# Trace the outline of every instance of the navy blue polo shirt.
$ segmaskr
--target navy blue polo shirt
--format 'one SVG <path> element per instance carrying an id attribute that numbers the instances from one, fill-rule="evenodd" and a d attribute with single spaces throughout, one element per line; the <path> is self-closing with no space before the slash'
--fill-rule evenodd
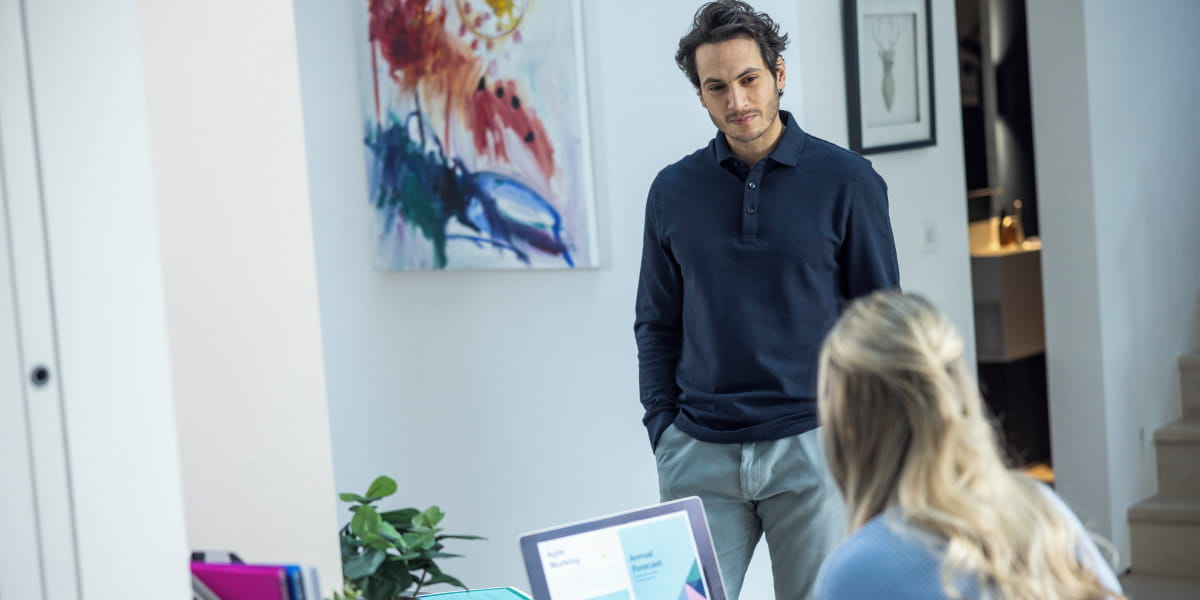
<path id="1" fill-rule="evenodd" d="M 822 340 L 849 300 L 875 290 L 899 287 L 899 273 L 884 181 L 863 157 L 803 132 L 788 112 L 779 111 L 785 127 L 777 147 L 751 169 L 734 155 L 721 132 L 705 147 L 664 168 L 652 183 L 647 200 L 642 263 L 636 302 L 635 334 L 638 348 L 641 399 L 652 446 L 671 423 L 698 440 L 722 443 L 765 441 L 799 434 L 817 427 L 815 396 L 817 358 Z"/>

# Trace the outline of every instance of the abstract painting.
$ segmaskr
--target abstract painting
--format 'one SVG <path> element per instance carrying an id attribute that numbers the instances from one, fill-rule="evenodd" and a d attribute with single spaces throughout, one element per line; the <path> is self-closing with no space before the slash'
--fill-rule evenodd
<path id="1" fill-rule="evenodd" d="M 936 142 L 934 117 L 930 1 L 926 0 L 847 0 L 845 6 L 845 39 L 848 112 L 851 149 L 864 154 L 906 149 L 932 145 Z"/>
<path id="2" fill-rule="evenodd" d="M 359 60 L 366 160 L 376 262 L 383 269 L 409 270 L 591 267 L 597 265 L 593 192 L 583 66 L 579 0 L 366 0 L 359 14 L 360 31 Z"/>

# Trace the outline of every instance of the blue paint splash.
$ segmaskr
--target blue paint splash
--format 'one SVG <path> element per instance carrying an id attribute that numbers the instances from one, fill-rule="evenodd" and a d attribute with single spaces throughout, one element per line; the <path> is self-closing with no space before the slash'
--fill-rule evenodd
<path id="1" fill-rule="evenodd" d="M 449 240 L 463 240 L 509 252 L 526 265 L 531 265 L 530 252 L 560 257 L 568 267 L 574 267 L 574 261 L 562 237 L 562 217 L 548 202 L 523 182 L 502 174 L 484 171 L 471 172 L 458 157 L 448 161 L 441 141 L 420 111 L 412 111 L 402 119 L 390 114 L 386 124 L 369 125 L 365 144 L 370 149 L 369 181 L 374 209 L 381 215 L 382 233 L 391 232 L 397 225 L 397 218 L 414 227 L 432 244 L 435 270 L 447 267 L 446 245 Z M 446 228 L 453 220 L 473 231 L 475 235 L 451 235 Z"/>

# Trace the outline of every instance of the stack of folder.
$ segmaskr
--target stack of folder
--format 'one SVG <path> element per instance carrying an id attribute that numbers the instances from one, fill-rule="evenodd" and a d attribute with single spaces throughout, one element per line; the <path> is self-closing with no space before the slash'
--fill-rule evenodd
<path id="1" fill-rule="evenodd" d="M 262 565 L 238 563 L 209 563 L 193 561 L 191 565 L 193 588 L 193 600 L 322 600 L 315 568 L 292 565 Z M 515 588 L 503 587 L 438 593 L 422 594 L 421 598 L 437 598 L 441 600 L 531 600 L 530 596 Z"/>
<path id="2" fill-rule="evenodd" d="M 227 564 L 198 562 L 192 561 L 191 566 L 194 600 L 322 600 L 315 568 L 290 565 Z"/>

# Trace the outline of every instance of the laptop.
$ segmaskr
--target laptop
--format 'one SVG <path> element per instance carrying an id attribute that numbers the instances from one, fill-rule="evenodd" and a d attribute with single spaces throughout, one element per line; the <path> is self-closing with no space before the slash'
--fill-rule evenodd
<path id="1" fill-rule="evenodd" d="M 534 600 L 727 600 L 702 503 L 698 496 L 683 499 L 525 534 L 519 541 Z"/>

